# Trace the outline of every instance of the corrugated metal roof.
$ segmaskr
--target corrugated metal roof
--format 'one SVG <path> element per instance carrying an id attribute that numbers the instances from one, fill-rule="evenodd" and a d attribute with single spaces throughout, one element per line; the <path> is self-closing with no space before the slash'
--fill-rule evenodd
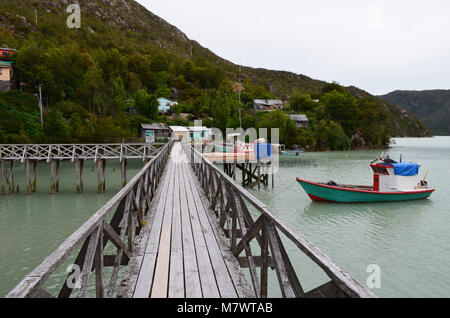
<path id="1" fill-rule="evenodd" d="M 269 100 L 255 99 L 254 102 L 256 104 L 260 104 L 269 106 L 276 105 L 281 105 L 284 103 L 280 100 L 276 100 L 276 99 Z"/>
<path id="2" fill-rule="evenodd" d="M 141 126 L 143 129 L 147 129 L 164 130 L 168 130 L 169 128 L 166 124 L 162 123 L 158 123 L 148 124 L 142 123 Z"/>
<path id="3" fill-rule="evenodd" d="M 178 126 L 172 126 L 168 127 L 171 128 L 169 129 L 175 132 L 188 132 L 188 129 L 186 127 Z"/>
<path id="4" fill-rule="evenodd" d="M 295 115 L 290 115 L 290 118 L 294 121 L 308 121 L 308 119 L 306 115 L 304 114 L 293 114 Z"/>

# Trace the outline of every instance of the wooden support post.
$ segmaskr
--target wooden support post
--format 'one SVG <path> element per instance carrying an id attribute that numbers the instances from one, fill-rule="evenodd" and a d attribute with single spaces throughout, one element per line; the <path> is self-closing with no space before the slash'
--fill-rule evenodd
<path id="1" fill-rule="evenodd" d="M 8 182 L 7 180 L 6 169 L 4 160 L 2 160 L 0 161 L 1 169 L 1 173 L 2 179 L 1 190 L 2 194 L 7 194 L 8 192 L 6 187 Z"/>
<path id="2" fill-rule="evenodd" d="M 102 191 L 105 191 L 106 189 L 106 159 L 102 159 Z"/>
<path id="3" fill-rule="evenodd" d="M 82 177 L 81 179 L 82 173 L 82 168 L 83 162 L 84 161 L 76 159 L 74 163 L 75 167 L 76 185 L 76 189 L 78 194 L 82 193 L 83 192 L 82 181 Z"/>
<path id="4" fill-rule="evenodd" d="M 14 172 L 14 165 L 15 161 L 13 160 L 11 160 L 10 163 L 10 179 L 9 177 L 10 192 L 13 193 L 15 192 Z"/>
<path id="5" fill-rule="evenodd" d="M 58 193 L 59 191 L 59 170 L 61 161 L 57 159 L 55 167 L 56 168 L 55 173 L 55 192 Z"/>
<path id="6" fill-rule="evenodd" d="M 122 187 L 126 187 L 125 186 L 127 183 L 127 159 L 125 158 L 123 158 L 121 164 L 121 169 L 122 183 Z"/>
<path id="7" fill-rule="evenodd" d="M 259 160 L 257 164 L 258 166 L 258 172 L 257 179 L 258 189 L 262 188 L 261 187 L 261 168 Z"/>
<path id="8" fill-rule="evenodd" d="M 268 236 L 266 228 L 266 221 L 264 217 L 262 231 L 261 239 L 262 237 L 261 248 L 261 264 L 260 275 L 261 279 L 260 288 L 261 286 L 260 296 L 263 298 L 267 298 L 268 294 L 268 263 L 269 251 Z"/>
<path id="9" fill-rule="evenodd" d="M 272 188 L 274 188 L 274 172 L 273 163 L 271 163 L 271 174 L 272 184 Z"/>
<path id="10" fill-rule="evenodd" d="M 50 194 L 55 194 L 55 162 L 56 161 L 52 160 L 50 162 L 50 169 L 51 179 L 50 190 Z"/>
<path id="11" fill-rule="evenodd" d="M 98 193 L 102 193 L 103 192 L 102 175 L 101 161 L 99 158 L 97 161 L 97 171 L 98 189 Z"/>
<path id="12" fill-rule="evenodd" d="M 26 191 L 27 195 L 31 195 L 32 191 L 31 181 L 30 176 L 30 162 L 29 160 L 25 160 L 26 179 Z"/>
<path id="13" fill-rule="evenodd" d="M 38 162 L 39 161 L 35 160 L 33 162 L 33 176 L 32 187 L 32 191 L 34 194 L 37 190 L 37 166 Z"/>

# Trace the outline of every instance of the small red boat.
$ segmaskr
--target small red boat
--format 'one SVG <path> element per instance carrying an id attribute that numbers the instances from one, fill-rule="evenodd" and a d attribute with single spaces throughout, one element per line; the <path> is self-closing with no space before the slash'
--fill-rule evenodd
<path id="1" fill-rule="evenodd" d="M 339 185 L 332 181 L 325 183 L 317 183 L 297 178 L 298 182 L 313 201 L 350 203 L 353 202 L 378 202 L 401 201 L 423 199 L 428 198 L 436 189 L 429 188 L 425 180 L 428 174 L 428 171 L 424 178 L 420 179 L 418 173 L 420 165 L 412 163 L 398 163 L 388 158 L 384 160 L 381 156 L 369 164 L 373 171 L 373 186 L 349 185 Z"/>

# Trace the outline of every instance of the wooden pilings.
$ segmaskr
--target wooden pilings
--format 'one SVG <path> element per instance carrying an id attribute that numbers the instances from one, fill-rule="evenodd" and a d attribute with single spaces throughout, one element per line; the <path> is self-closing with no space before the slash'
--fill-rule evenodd
<path id="1" fill-rule="evenodd" d="M 60 161 L 58 160 L 51 160 L 50 163 L 51 182 L 50 189 L 50 193 L 53 194 L 58 193 L 59 191 L 59 173 Z"/>
<path id="2" fill-rule="evenodd" d="M 100 159 L 98 160 L 97 161 L 97 168 L 98 188 L 98 193 L 102 193 L 104 192 L 106 188 L 105 177 L 106 163 L 106 159 Z"/>
<path id="3" fill-rule="evenodd" d="M 75 167 L 76 185 L 76 189 L 78 194 L 82 193 L 83 191 L 83 178 L 82 180 L 83 174 L 84 160 L 82 159 L 78 160 L 75 160 L 74 163 Z"/>
<path id="4" fill-rule="evenodd" d="M 228 176 L 232 177 L 234 181 L 236 181 L 237 173 L 237 169 L 240 169 L 242 173 L 242 185 L 247 186 L 253 187 L 258 186 L 258 189 L 260 189 L 262 185 L 269 186 L 269 169 L 271 168 L 273 172 L 273 168 L 270 164 L 258 163 L 235 163 L 224 163 L 224 171 Z M 273 174 L 272 172 L 272 189 L 274 186 Z"/>
<path id="5" fill-rule="evenodd" d="M 29 160 L 25 160 L 26 179 L 26 191 L 27 195 L 30 195 L 32 192 L 32 187 L 30 175 L 30 162 Z"/>
<path id="6" fill-rule="evenodd" d="M 127 159 L 125 158 L 123 158 L 121 162 L 121 171 L 122 183 L 122 187 L 125 187 L 127 183 L 127 176 L 126 172 L 127 168 Z"/>
<path id="7" fill-rule="evenodd" d="M 8 174 L 8 168 L 6 167 L 6 163 L 7 161 L 2 160 L 1 163 L 2 186 L 1 187 L 2 194 L 14 193 L 16 189 L 15 190 L 14 173 L 14 165 L 15 161 L 11 160 L 9 161 L 10 165 L 9 172 Z"/>

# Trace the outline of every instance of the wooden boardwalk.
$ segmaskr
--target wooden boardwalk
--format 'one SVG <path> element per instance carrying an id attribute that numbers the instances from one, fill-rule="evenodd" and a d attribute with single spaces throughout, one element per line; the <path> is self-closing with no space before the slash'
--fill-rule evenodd
<path id="1" fill-rule="evenodd" d="M 101 298 L 105 297 L 134 298 L 266 298 L 272 295 L 268 288 L 277 288 L 282 297 L 375 297 L 368 289 L 360 284 L 302 235 L 283 220 L 279 216 L 201 154 L 187 144 L 172 140 L 161 148 L 157 154 L 110 200 L 7 294 L 6 298 L 68 298 L 76 291 L 75 297 L 94 297 Z M 325 273 L 328 279 L 309 291 L 304 289 L 301 281 L 312 274 L 308 270 L 295 265 L 291 259 L 293 253 L 302 253 Z M 60 286 L 49 288 L 46 284 L 49 278 L 61 271 L 71 256 L 74 261 L 71 272 Z M 284 247 L 289 241 L 294 250 Z M 74 284 L 73 277 L 79 279 L 79 284 Z M 278 286 L 268 281 L 277 279 Z M 95 279 L 89 278 L 95 274 Z"/>
<path id="2" fill-rule="evenodd" d="M 145 227 L 142 231 L 135 255 L 131 258 L 126 276 L 119 291 L 119 297 L 152 298 L 203 298 L 222 298 L 254 297 L 235 257 L 231 254 L 228 242 L 217 224 L 216 217 L 211 209 L 208 201 L 189 163 L 180 143 L 175 143 L 163 177 L 163 181 L 152 204 L 148 222 L 151 226 Z"/>

